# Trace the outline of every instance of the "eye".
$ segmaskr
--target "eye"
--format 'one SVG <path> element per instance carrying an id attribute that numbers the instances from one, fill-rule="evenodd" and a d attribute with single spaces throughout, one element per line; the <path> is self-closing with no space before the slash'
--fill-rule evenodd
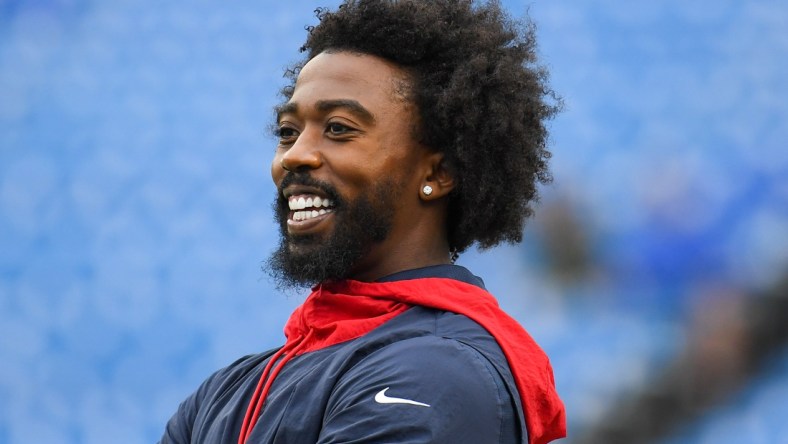
<path id="1" fill-rule="evenodd" d="M 330 135 L 339 136 L 345 135 L 354 130 L 347 126 L 340 123 L 333 122 L 328 124 L 326 128 L 326 132 L 330 134 Z"/>
<path id="2" fill-rule="evenodd" d="M 293 143 L 298 136 L 298 131 L 293 128 L 287 126 L 283 126 L 276 129 L 276 135 L 279 139 L 279 144 L 288 144 Z"/>

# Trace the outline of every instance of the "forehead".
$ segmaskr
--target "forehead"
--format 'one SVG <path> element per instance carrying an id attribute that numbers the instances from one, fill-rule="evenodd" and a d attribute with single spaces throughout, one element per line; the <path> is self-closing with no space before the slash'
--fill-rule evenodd
<path id="1" fill-rule="evenodd" d="M 407 73 L 395 64 L 374 56 L 347 52 L 323 52 L 310 60 L 301 70 L 298 76 L 293 94 L 288 103 L 303 106 L 312 106 L 319 101 L 352 99 L 374 112 L 386 112 L 389 107 L 401 107 L 407 103 L 407 89 L 409 85 Z M 286 108 L 292 110 L 292 106 Z"/>

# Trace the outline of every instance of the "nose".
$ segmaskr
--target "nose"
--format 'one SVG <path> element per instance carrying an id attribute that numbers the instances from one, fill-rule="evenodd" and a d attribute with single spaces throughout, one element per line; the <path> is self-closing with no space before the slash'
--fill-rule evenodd
<path id="1" fill-rule="evenodd" d="M 288 171 L 300 171 L 310 169 L 316 169 L 320 167 L 322 163 L 322 157 L 318 147 L 318 140 L 313 137 L 305 130 L 290 147 L 282 154 L 281 161 L 282 168 Z"/>

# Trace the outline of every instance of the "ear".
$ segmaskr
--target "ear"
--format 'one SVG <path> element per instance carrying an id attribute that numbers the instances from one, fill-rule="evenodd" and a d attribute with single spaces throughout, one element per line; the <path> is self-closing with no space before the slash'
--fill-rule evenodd
<path id="1" fill-rule="evenodd" d="M 430 201 L 437 200 L 447 195 L 455 186 L 455 180 L 452 172 L 447 168 L 443 153 L 436 152 L 427 154 L 427 159 L 425 173 L 419 191 L 420 198 L 425 201 Z M 432 191 L 425 194 L 425 187 L 429 187 Z"/>

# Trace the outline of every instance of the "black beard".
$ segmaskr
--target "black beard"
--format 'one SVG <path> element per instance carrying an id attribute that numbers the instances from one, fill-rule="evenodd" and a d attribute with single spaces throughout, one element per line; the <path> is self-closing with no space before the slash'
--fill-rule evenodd
<path id="1" fill-rule="evenodd" d="M 372 245 L 386 239 L 391 229 L 394 214 L 393 203 L 397 201 L 399 187 L 392 181 L 382 181 L 353 201 L 345 202 L 331 185 L 313 179 L 304 173 L 288 173 L 280 186 L 282 188 L 290 184 L 300 184 L 316 187 L 324 192 L 334 203 L 333 215 L 335 219 L 334 230 L 325 240 L 315 235 L 291 236 L 287 234 L 287 221 L 290 210 L 287 201 L 279 190 L 274 204 L 275 218 L 280 228 L 280 243 L 267 262 L 267 272 L 275 279 L 278 289 L 311 286 L 329 279 L 341 279 L 346 278 L 361 258 L 368 253 Z M 290 244 L 299 246 L 300 252 L 292 252 Z"/>

